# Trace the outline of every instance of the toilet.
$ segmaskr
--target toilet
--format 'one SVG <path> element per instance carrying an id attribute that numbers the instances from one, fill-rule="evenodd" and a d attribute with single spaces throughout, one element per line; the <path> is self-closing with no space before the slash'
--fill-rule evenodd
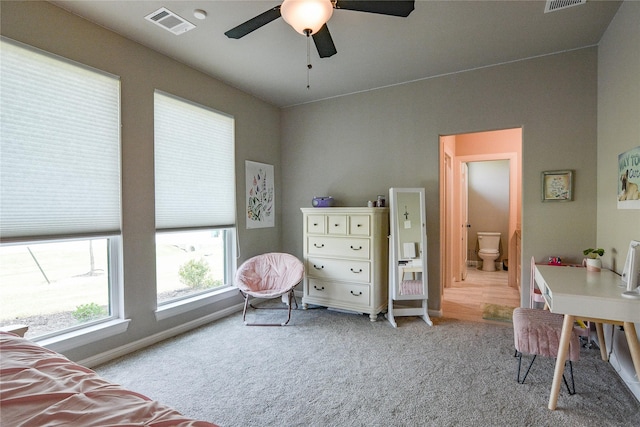
<path id="1" fill-rule="evenodd" d="M 478 232 L 477 236 L 480 248 L 478 254 L 482 261 L 482 271 L 496 271 L 495 262 L 500 255 L 499 250 L 500 239 L 501 233 L 497 232 Z"/>

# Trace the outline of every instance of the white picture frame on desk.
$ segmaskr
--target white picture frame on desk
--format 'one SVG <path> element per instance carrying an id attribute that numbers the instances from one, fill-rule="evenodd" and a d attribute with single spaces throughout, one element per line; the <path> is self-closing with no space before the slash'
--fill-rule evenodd
<path id="1" fill-rule="evenodd" d="M 622 295 L 623 297 L 630 298 L 640 298 L 640 241 L 632 240 L 630 243 L 622 275 L 622 280 L 626 285 L 626 290 Z"/>

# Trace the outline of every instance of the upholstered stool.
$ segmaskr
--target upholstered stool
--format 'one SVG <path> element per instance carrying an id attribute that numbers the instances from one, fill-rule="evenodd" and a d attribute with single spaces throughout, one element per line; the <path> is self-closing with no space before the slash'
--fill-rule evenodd
<path id="1" fill-rule="evenodd" d="M 517 382 L 523 384 L 537 355 L 548 357 L 557 358 L 564 316 L 545 310 L 525 308 L 516 308 L 513 313 L 514 341 L 518 363 Z M 579 360 L 580 348 L 579 340 L 576 332 L 572 331 L 568 355 L 572 387 L 571 389 L 563 375 L 564 382 L 570 394 L 575 394 L 575 386 L 573 378 L 572 361 Z M 520 372 L 523 352 L 534 356 L 522 380 L 520 380 Z"/>

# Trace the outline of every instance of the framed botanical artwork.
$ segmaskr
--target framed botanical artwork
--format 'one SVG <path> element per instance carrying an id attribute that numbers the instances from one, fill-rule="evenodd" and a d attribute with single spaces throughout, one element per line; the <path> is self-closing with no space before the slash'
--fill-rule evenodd
<path id="1" fill-rule="evenodd" d="M 275 206 L 274 167 L 272 165 L 250 161 L 245 161 L 246 183 L 246 229 L 274 227 L 275 223 Z"/>
<path id="2" fill-rule="evenodd" d="M 542 172 L 542 201 L 569 201 L 573 200 L 572 187 L 573 189 L 573 171 L 569 170 L 564 170 L 560 171 L 546 171 Z"/>

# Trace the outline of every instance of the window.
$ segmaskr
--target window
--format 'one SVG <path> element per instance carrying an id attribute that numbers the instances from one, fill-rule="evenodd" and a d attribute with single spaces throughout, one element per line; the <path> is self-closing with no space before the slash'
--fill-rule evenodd
<path id="1" fill-rule="evenodd" d="M 109 254 L 114 252 L 109 245 L 117 245 L 117 240 L 112 238 L 88 238 L 41 243 L 33 242 L 27 244 L 5 245 L 0 246 L 0 324 L 5 325 L 18 323 L 29 325 L 27 337 L 38 337 L 43 338 L 59 332 L 82 328 L 114 317 L 117 307 L 112 307 L 111 302 L 110 282 L 117 273 L 110 268 L 116 265 L 109 262 Z"/>
<path id="2" fill-rule="evenodd" d="M 159 306 L 205 293 L 228 286 L 231 282 L 235 249 L 235 190 L 234 121 L 232 117 L 162 92 L 156 91 L 154 99 L 155 109 L 155 164 L 157 297 Z"/>
<path id="3" fill-rule="evenodd" d="M 0 152 L 0 324 L 30 322 L 30 337 L 51 335 L 118 317 L 120 308 L 116 303 L 120 284 L 117 262 L 120 257 L 120 88 L 118 78 L 2 37 L 0 43 Z"/>

